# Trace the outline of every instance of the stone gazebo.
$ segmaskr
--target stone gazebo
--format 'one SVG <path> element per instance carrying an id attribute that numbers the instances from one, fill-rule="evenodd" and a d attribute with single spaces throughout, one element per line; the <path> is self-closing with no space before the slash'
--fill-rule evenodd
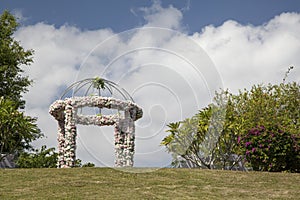
<path id="1" fill-rule="evenodd" d="M 143 116 L 142 108 L 135 104 L 131 96 L 122 88 L 110 81 L 99 78 L 91 78 L 76 82 L 66 89 L 61 98 L 53 103 L 50 107 L 49 113 L 58 121 L 58 168 L 66 168 L 75 166 L 76 154 L 76 124 L 104 126 L 114 126 L 115 148 L 115 167 L 129 167 L 133 166 L 133 161 L 135 141 L 135 127 L 134 122 Z M 81 110 L 85 107 L 95 108 L 93 110 L 98 110 L 98 114 L 92 115 L 84 115 Z M 112 114 L 105 115 L 102 111 L 104 108 L 109 109 Z M 66 98 L 66 97 L 72 90 L 72 97 Z M 118 93 L 117 98 L 113 97 L 113 93 Z M 96 92 L 96 93 L 89 94 L 91 92 Z M 75 96 L 79 94 L 80 96 Z"/>

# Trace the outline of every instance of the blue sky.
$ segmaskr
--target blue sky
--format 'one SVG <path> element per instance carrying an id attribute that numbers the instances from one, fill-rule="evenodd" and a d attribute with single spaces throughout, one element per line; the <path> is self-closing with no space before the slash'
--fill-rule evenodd
<path id="1" fill-rule="evenodd" d="M 38 117 L 38 124 L 46 137 L 33 143 L 37 148 L 45 144 L 49 147 L 54 147 L 58 144 L 56 139 L 57 123 L 48 113 L 49 107 L 62 94 L 63 90 L 76 81 L 97 76 L 103 77 L 119 84 L 131 94 L 136 103 L 143 108 L 144 117 L 136 122 L 136 143 L 135 166 L 146 167 L 163 167 L 170 164 L 172 158 L 159 143 L 166 136 L 167 124 L 193 116 L 197 111 L 212 102 L 215 89 L 228 89 L 234 93 L 243 88 L 249 88 L 255 84 L 281 83 L 288 66 L 294 66 L 286 81 L 300 81 L 300 1 L 292 0 L 278 1 L 264 0 L 239 1 L 235 0 L 217 1 L 178 1 L 115 0 L 105 1 L 14 1 L 2 0 L 0 4 L 0 12 L 7 8 L 18 17 L 21 25 L 14 36 L 24 48 L 34 50 L 34 63 L 29 67 L 24 67 L 25 73 L 35 82 L 25 95 L 27 115 Z M 113 127 L 90 127 L 78 125 L 77 156 L 85 162 L 92 162 L 99 166 L 114 166 Z"/>
<path id="2" fill-rule="evenodd" d="M 58 0 L 50 1 L 28 0 L 24 1 L 8 0 L 2 0 L 0 11 L 7 9 L 11 11 L 21 11 L 23 15 L 27 19 L 23 24 L 25 25 L 34 24 L 41 21 L 58 26 L 65 24 L 74 25 L 83 29 L 89 29 L 110 28 L 115 32 L 119 32 L 140 26 L 145 23 L 140 10 L 141 7 L 150 7 L 153 1 L 147 0 L 102 0 L 76 1 L 68 0 L 56 1 Z M 163 8 L 171 5 L 183 11 L 184 15 L 183 20 L 183 24 L 189 32 L 199 31 L 204 26 L 212 24 L 218 26 L 230 19 L 238 22 L 242 24 L 250 24 L 257 25 L 265 23 L 275 16 L 283 12 L 300 12 L 300 2 L 296 0 L 228 0 L 224 1 L 214 0 L 165 0 L 161 2 Z"/>

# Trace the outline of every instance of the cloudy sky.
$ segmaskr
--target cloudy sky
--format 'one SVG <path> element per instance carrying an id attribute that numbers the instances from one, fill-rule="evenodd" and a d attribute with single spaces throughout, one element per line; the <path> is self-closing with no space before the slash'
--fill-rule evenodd
<path id="1" fill-rule="evenodd" d="M 38 117 L 38 124 L 46 137 L 34 143 L 38 147 L 45 143 L 48 147 L 56 147 L 57 123 L 48 113 L 49 106 L 57 99 L 69 85 L 78 80 L 99 76 L 116 82 L 130 93 L 137 104 L 144 109 L 144 117 L 136 122 L 136 143 L 135 166 L 152 166 L 161 167 L 169 165 L 171 158 L 159 144 L 166 135 L 166 124 L 193 116 L 199 110 L 212 101 L 214 91 L 227 88 L 233 92 L 250 87 L 254 84 L 281 83 L 288 66 L 296 66 L 286 81 L 300 82 L 300 2 L 291 0 L 280 1 L 263 0 L 242 1 L 232 0 L 223 1 L 167 0 L 162 2 L 141 0 L 109 1 L 39 1 L 35 0 L 19 1 L 2 0 L 0 4 L 0 11 L 7 9 L 17 16 L 21 25 L 14 36 L 27 49 L 34 49 L 34 64 L 25 68 L 26 72 L 35 82 L 28 93 L 24 95 L 26 102 L 26 114 Z M 89 127 L 78 124 L 77 157 L 86 162 L 92 162 L 99 166 L 114 166 L 113 127 Z"/>

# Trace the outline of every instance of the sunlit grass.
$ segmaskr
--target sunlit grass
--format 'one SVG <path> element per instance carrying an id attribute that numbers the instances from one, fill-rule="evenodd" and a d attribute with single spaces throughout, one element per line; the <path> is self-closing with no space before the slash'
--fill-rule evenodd
<path id="1" fill-rule="evenodd" d="M 0 169 L 0 199 L 299 199 L 300 195 L 300 174 L 280 173 L 246 172 L 226 171 L 191 169 L 127 169 L 122 171 L 110 168 L 76 168 L 72 169 Z"/>

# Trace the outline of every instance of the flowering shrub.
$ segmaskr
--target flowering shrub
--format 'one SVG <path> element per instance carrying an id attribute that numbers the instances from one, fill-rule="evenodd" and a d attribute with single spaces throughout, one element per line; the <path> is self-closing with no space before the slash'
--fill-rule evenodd
<path id="1" fill-rule="evenodd" d="M 253 170 L 270 171 L 274 172 L 285 171 L 300 172 L 300 158 L 299 135 L 293 135 L 278 128 L 273 127 L 271 128 L 267 128 L 263 126 L 259 126 L 251 129 L 247 134 L 238 137 L 238 143 L 242 152 L 245 156 L 245 158 L 252 166 Z"/>

